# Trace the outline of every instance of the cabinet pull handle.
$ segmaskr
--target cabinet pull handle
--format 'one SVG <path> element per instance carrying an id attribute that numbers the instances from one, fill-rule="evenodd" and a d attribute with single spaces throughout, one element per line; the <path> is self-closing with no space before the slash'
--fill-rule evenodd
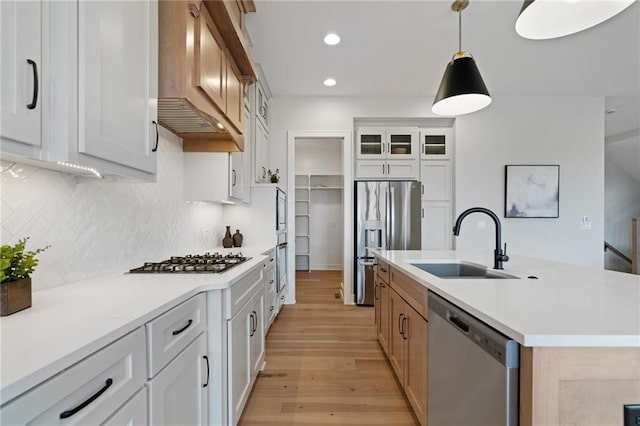
<path id="1" fill-rule="evenodd" d="M 402 328 L 402 320 L 403 314 L 401 313 L 399 314 L 398 325 L 399 329 L 399 333 L 404 336 L 404 334 Z"/>
<path id="2" fill-rule="evenodd" d="M 178 330 L 173 331 L 172 334 L 174 336 L 182 333 L 183 332 L 192 325 L 193 321 L 192 319 L 189 319 L 187 324 L 182 328 Z"/>
<path id="3" fill-rule="evenodd" d="M 387 164 L 387 174 L 391 173 L 390 172 L 390 166 L 391 165 Z"/>
<path id="4" fill-rule="evenodd" d="M 253 337 L 255 331 L 254 328 L 254 316 L 252 312 L 250 315 L 250 336 L 248 337 Z"/>
<path id="5" fill-rule="evenodd" d="M 270 309 L 271 313 L 274 309 L 274 306 L 271 306 Z"/>
<path id="6" fill-rule="evenodd" d="M 207 371 L 206 376 L 206 383 L 201 387 L 205 388 L 207 387 L 209 383 L 210 371 L 209 360 L 207 355 L 205 355 L 202 357 L 206 362 L 206 367 Z"/>
<path id="7" fill-rule="evenodd" d="M 409 339 L 408 338 L 406 334 L 405 326 L 405 322 L 407 319 L 407 317 L 405 316 L 403 316 L 402 323 L 402 331 L 403 339 L 405 340 Z"/>
<path id="8" fill-rule="evenodd" d="M 158 125 L 156 121 L 155 120 L 151 122 L 154 124 L 156 133 L 155 145 L 153 149 L 152 147 L 152 152 L 156 152 L 158 149 L 159 138 L 159 134 Z"/>
<path id="9" fill-rule="evenodd" d="M 379 300 L 379 298 L 377 294 L 379 285 L 375 285 L 374 288 L 374 298 L 375 300 Z"/>
<path id="10" fill-rule="evenodd" d="M 34 80 L 32 100 L 26 107 L 31 110 L 36 108 L 38 98 L 39 88 L 39 83 L 37 66 L 36 62 L 30 59 L 27 59 L 27 63 L 32 66 Z"/>
<path id="11" fill-rule="evenodd" d="M 236 186 L 236 180 L 237 182 L 236 175 L 236 170 L 234 169 L 232 169 L 232 186 Z"/>
<path id="12" fill-rule="evenodd" d="M 258 323 L 257 312 L 255 311 L 253 311 L 253 315 L 254 315 L 255 322 L 253 330 L 254 335 L 257 330 Z"/>
<path id="13" fill-rule="evenodd" d="M 380 268 L 382 272 L 387 273 L 388 270 L 384 268 L 381 266 Z"/>
<path id="14" fill-rule="evenodd" d="M 68 418 L 72 416 L 86 407 L 94 401 L 99 397 L 113 384 L 113 379 L 109 377 L 106 381 L 104 386 L 93 395 L 76 407 L 70 410 L 65 411 L 59 414 L 59 418 L 64 419 Z"/>
<path id="15" fill-rule="evenodd" d="M 382 168 L 382 173 L 384 176 L 385 172 L 385 166 L 383 163 Z"/>

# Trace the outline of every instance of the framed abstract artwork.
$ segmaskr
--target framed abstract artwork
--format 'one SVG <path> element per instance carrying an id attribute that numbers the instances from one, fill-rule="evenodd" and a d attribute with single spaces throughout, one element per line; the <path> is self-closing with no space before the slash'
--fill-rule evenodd
<path id="1" fill-rule="evenodd" d="M 559 165 L 505 165 L 505 218 L 559 218 Z"/>

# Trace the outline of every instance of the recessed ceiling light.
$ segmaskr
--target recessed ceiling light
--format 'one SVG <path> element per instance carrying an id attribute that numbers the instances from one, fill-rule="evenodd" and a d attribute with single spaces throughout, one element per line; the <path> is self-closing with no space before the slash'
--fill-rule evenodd
<path id="1" fill-rule="evenodd" d="M 330 45 L 337 45 L 340 41 L 341 40 L 339 36 L 337 34 L 333 33 L 330 33 L 326 35 L 324 39 L 325 44 Z"/>
<path id="2" fill-rule="evenodd" d="M 332 78 L 329 78 L 324 81 L 324 85 L 329 87 L 337 85 L 336 84 L 336 80 Z"/>

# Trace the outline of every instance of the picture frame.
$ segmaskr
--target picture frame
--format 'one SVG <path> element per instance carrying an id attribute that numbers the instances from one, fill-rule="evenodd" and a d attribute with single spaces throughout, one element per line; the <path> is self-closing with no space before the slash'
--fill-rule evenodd
<path id="1" fill-rule="evenodd" d="M 505 218 L 559 218 L 559 165 L 505 165 Z"/>

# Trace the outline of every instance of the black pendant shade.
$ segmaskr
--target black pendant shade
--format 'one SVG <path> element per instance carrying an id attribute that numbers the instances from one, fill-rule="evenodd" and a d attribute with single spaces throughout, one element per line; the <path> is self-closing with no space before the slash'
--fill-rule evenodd
<path id="1" fill-rule="evenodd" d="M 491 103 L 490 95 L 478 69 L 475 61 L 471 55 L 466 52 L 462 52 L 456 54 L 452 60 L 447 65 L 445 71 L 432 107 L 433 112 L 440 115 L 460 115 L 470 113 L 476 111 L 485 107 Z"/>

